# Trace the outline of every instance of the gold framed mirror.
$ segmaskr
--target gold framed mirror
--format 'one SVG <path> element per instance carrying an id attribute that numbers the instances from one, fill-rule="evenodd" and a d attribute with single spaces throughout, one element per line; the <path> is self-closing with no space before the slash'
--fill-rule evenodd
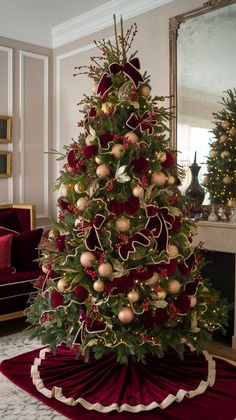
<path id="1" fill-rule="evenodd" d="M 178 150 L 178 162 L 185 170 L 193 161 L 195 152 L 197 151 L 197 161 L 202 167 L 200 173 L 200 182 L 206 169 L 204 159 L 208 153 L 212 127 L 213 113 L 221 109 L 220 103 L 225 91 L 236 87 L 236 57 L 235 50 L 236 28 L 236 0 L 212 0 L 204 3 L 201 7 L 171 18 L 169 22 L 170 50 L 170 85 L 171 103 L 175 116 L 171 123 L 171 145 Z M 188 185 L 190 174 L 186 178 L 182 191 Z M 207 195 L 203 204 L 209 204 Z"/>

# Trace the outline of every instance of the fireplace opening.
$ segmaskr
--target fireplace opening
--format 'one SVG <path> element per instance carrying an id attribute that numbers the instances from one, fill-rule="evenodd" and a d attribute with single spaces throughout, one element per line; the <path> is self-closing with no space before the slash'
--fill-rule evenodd
<path id="1" fill-rule="evenodd" d="M 229 303 L 234 303 L 235 293 L 235 254 L 226 252 L 210 251 L 205 251 L 204 255 L 206 263 L 202 270 L 202 274 L 204 278 L 208 278 L 212 284 L 215 289 L 221 291 L 221 296 L 227 298 Z M 232 346 L 232 337 L 234 334 L 234 313 L 235 307 L 229 313 L 229 320 L 226 334 L 224 337 L 221 333 L 217 332 L 214 335 L 214 340 L 228 346 Z"/>

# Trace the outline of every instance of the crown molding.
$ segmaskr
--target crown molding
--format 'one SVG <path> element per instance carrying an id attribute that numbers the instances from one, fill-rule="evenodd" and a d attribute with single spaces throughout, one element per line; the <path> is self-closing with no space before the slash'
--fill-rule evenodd
<path id="1" fill-rule="evenodd" d="M 134 17 L 153 9 L 172 2 L 174 0 L 137 0 L 129 2 L 126 0 L 112 0 L 103 5 L 93 9 L 81 15 L 52 28 L 52 47 L 57 48 L 71 42 L 89 35 L 113 25 L 113 13 L 118 16 L 122 15 L 124 20 Z"/>
<path id="2" fill-rule="evenodd" d="M 51 29 L 43 26 L 44 25 L 35 25 L 34 23 L 20 19 L 13 18 L 2 15 L 0 15 L 0 36 L 13 39 L 20 41 L 34 44 L 49 48 L 52 48 L 52 36 Z"/>

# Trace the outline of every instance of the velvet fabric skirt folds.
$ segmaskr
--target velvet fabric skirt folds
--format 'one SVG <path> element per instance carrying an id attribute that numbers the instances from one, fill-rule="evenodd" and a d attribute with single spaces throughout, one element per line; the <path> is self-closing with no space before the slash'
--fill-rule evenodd
<path id="1" fill-rule="evenodd" d="M 211 420 L 234 420 L 236 416 L 236 366 L 218 358 L 211 359 L 207 354 L 197 357 L 194 352 L 186 352 L 184 360 L 180 360 L 174 351 L 168 352 L 163 359 L 158 359 L 151 356 L 147 358 L 146 364 L 137 363 L 131 358 L 128 365 L 120 365 L 116 363 L 115 356 L 111 354 L 97 361 L 93 360 L 86 364 L 82 359 L 75 359 L 75 354 L 61 347 L 54 356 L 51 352 L 37 350 L 3 361 L 1 365 L 2 373 L 23 389 L 70 419 L 86 418 L 86 420 L 109 419 L 117 419 L 123 417 L 128 420 L 137 418 L 175 420 L 196 420 L 200 418 Z M 32 368 L 33 381 L 37 379 L 39 392 L 33 384 L 30 374 Z M 140 406 L 140 401 L 149 411 L 136 411 L 135 408 L 143 410 Z M 93 411 L 107 406 L 109 408 L 103 412 Z M 116 412 L 126 410 L 128 406 L 133 407 L 132 411 Z M 216 376 L 214 386 L 214 367 L 216 363 Z M 203 393 L 193 397 L 197 391 Z"/>

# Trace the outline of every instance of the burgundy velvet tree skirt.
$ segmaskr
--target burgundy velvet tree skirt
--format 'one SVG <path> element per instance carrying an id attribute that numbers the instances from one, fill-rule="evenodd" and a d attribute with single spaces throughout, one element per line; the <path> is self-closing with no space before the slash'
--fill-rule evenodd
<path id="1" fill-rule="evenodd" d="M 45 349 L 32 351 L 4 361 L 0 364 L 2 373 L 18 386 L 65 416 L 70 419 L 117 419 L 121 417 L 137 419 L 146 418 L 176 420 L 194 420 L 199 418 L 213 420 L 236 420 L 236 362 L 229 363 L 217 357 L 212 358 L 207 352 L 197 357 L 195 352 L 186 351 L 184 360 L 180 360 L 177 354 L 173 351 L 169 351 L 162 360 L 152 356 L 146 357 L 146 364 L 138 363 L 130 358 L 128 365 L 120 365 L 116 363 L 115 355 L 110 354 L 97 361 L 93 360 L 86 364 L 82 359 L 75 359 L 74 353 L 61 347 L 55 355 Z"/>

